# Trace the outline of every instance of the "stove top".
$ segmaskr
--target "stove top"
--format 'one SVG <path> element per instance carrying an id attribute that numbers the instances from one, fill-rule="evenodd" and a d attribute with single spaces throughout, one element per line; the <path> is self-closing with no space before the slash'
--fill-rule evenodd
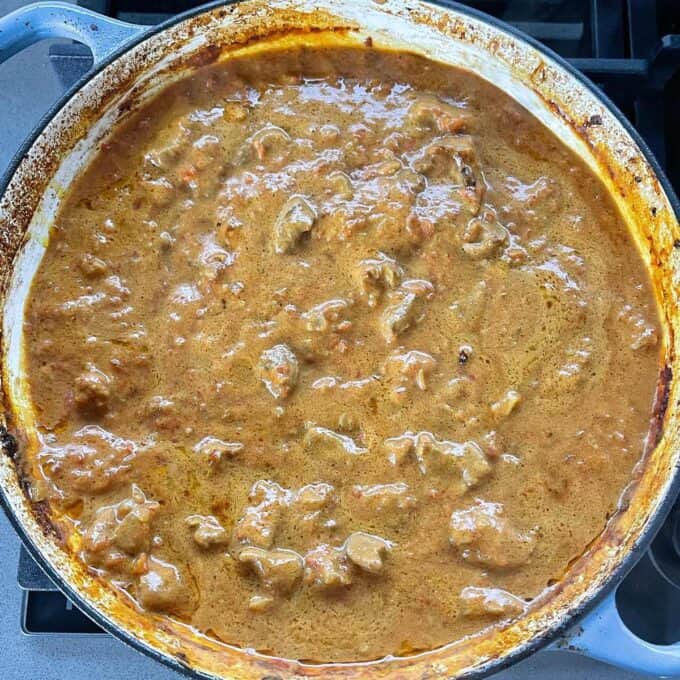
<path id="1" fill-rule="evenodd" d="M 504 20 L 522 30 L 562 55 L 596 83 L 616 104 L 639 131 L 667 173 L 676 191 L 680 193 L 680 75 L 680 4 L 673 0 L 471 0 L 463 3 Z M 680 639 L 680 500 L 650 548 L 618 589 L 616 599 L 620 615 L 632 632 L 650 642 L 667 645 Z M 22 548 L 18 569 L 18 584 L 24 591 L 21 629 L 28 634 L 102 635 L 102 631 L 66 599 Z M 202 4 L 189 0 L 78 0 L 82 6 L 133 23 L 156 24 L 177 13 Z M 50 47 L 50 60 L 63 86 L 70 86 L 92 66 L 92 57 L 83 45 L 63 43 Z"/>

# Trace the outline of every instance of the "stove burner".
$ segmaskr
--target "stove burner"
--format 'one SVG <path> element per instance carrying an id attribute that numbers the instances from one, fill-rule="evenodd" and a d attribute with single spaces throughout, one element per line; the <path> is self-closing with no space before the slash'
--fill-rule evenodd
<path id="1" fill-rule="evenodd" d="M 665 645 L 674 643 L 680 640 L 680 618 L 677 613 L 680 609 L 680 503 L 676 503 L 667 520 L 647 552 L 629 574 L 618 589 L 616 597 L 617 606 L 622 619 L 632 632 L 648 642 Z"/>
<path id="2" fill-rule="evenodd" d="M 564 57 L 601 87 L 636 127 L 666 171 L 676 191 L 680 190 L 680 119 L 680 4 L 673 0 L 469 0 L 465 4 L 504 20 L 540 41 Z M 680 640 L 680 508 L 678 502 L 651 547 L 618 588 L 616 601 L 621 616 L 632 632 L 650 642 L 666 645 Z M 25 590 L 22 630 L 30 634 L 101 634 L 101 630 L 62 595 L 22 548 L 18 574 L 19 585 Z M 134 23 L 156 24 L 177 13 L 202 4 L 200 0 L 80 0 L 79 4 L 104 14 Z M 69 87 L 92 67 L 92 56 L 83 45 L 61 43 L 50 48 L 50 58 L 64 88 Z"/>

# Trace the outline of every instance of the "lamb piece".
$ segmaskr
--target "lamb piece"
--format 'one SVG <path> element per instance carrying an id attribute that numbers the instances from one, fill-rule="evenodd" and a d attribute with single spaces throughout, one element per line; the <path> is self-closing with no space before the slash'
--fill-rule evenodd
<path id="1" fill-rule="evenodd" d="M 92 565 L 109 569 L 121 565 L 125 558 L 124 554 L 113 546 L 112 535 L 117 523 L 115 506 L 105 506 L 97 510 L 92 521 L 83 532 L 83 549 L 81 555 L 85 562 Z"/>
<path id="2" fill-rule="evenodd" d="M 388 460 L 394 465 L 400 465 L 412 458 L 416 461 L 419 470 L 424 476 L 431 475 L 447 476 L 454 470 L 459 476 L 465 489 L 473 487 L 491 473 L 491 467 L 481 447 L 475 441 L 458 442 L 437 439 L 434 435 L 428 432 L 412 433 L 408 432 L 403 435 L 385 440 L 385 446 L 388 452 Z"/>
<path id="3" fill-rule="evenodd" d="M 276 254 L 286 254 L 292 252 L 298 244 L 303 234 L 310 232 L 316 221 L 317 217 L 316 211 L 308 199 L 300 195 L 295 195 L 290 198 L 281 209 L 274 225 L 273 243 Z"/>
<path id="4" fill-rule="evenodd" d="M 193 449 L 196 453 L 206 458 L 209 465 L 216 467 L 224 460 L 233 458 L 244 449 L 244 445 L 239 442 L 227 442 L 212 436 L 206 436 L 197 443 Z"/>
<path id="5" fill-rule="evenodd" d="M 409 486 L 404 482 L 397 483 L 366 485 L 355 485 L 352 489 L 352 494 L 360 508 L 368 515 L 400 515 L 418 506 L 417 498 L 409 494 Z"/>
<path id="6" fill-rule="evenodd" d="M 251 506 L 247 507 L 244 514 L 238 522 L 234 531 L 234 539 L 240 543 L 253 545 L 262 548 L 269 548 L 273 543 L 276 530 L 281 520 L 283 508 L 289 505 L 291 498 L 291 493 L 274 482 L 264 480 L 260 480 L 253 485 L 249 495 Z"/>
<path id="7" fill-rule="evenodd" d="M 646 350 L 657 346 L 659 338 L 659 334 L 655 326 L 647 321 L 644 315 L 629 304 L 623 304 L 617 315 L 617 319 L 623 322 L 629 330 L 630 344 L 631 349 L 636 350 Z"/>
<path id="8" fill-rule="evenodd" d="M 398 380 L 400 384 L 407 383 L 412 383 L 421 390 L 427 389 L 427 380 L 437 363 L 435 359 L 428 353 L 416 350 L 404 351 L 401 349 L 391 353 L 386 360 L 383 369 L 385 375 L 390 378 Z"/>
<path id="9" fill-rule="evenodd" d="M 473 259 L 486 259 L 496 256 L 510 241 L 510 235 L 508 230 L 498 219 L 494 210 L 485 210 L 481 217 L 474 217 L 468 224 L 462 235 L 463 251 Z"/>
<path id="10" fill-rule="evenodd" d="M 344 549 L 322 544 L 306 554 L 304 559 L 305 571 L 304 578 L 305 582 L 322 588 L 334 588 L 348 586 L 352 583 L 351 573 Z"/>
<path id="11" fill-rule="evenodd" d="M 330 329 L 337 330 L 338 325 L 349 322 L 342 319 L 342 314 L 350 308 L 350 302 L 344 299 L 337 298 L 325 301 L 313 307 L 302 315 L 305 325 L 306 330 L 314 332 L 324 332 Z"/>
<path id="12" fill-rule="evenodd" d="M 337 501 L 334 487 L 330 484 L 319 482 L 303 486 L 295 493 L 285 513 L 286 529 L 286 535 L 292 534 L 309 544 L 316 543 L 326 535 L 330 537 L 337 527 L 337 522 L 330 513 L 335 507 Z"/>
<path id="13" fill-rule="evenodd" d="M 451 516 L 449 535 L 451 544 L 466 562 L 483 565 L 495 569 L 510 569 L 519 567 L 528 562 L 536 546 L 536 531 L 522 531 L 503 515 L 503 506 L 499 503 L 495 503 L 477 499 L 475 505 L 463 510 L 454 511 Z"/>
<path id="14" fill-rule="evenodd" d="M 226 544 L 229 540 L 229 534 L 214 516 L 210 515 L 206 516 L 197 514 L 188 516 L 185 520 L 186 525 L 193 530 L 193 537 L 196 543 L 201 547 L 206 549 L 216 545 L 221 545 Z"/>
<path id="15" fill-rule="evenodd" d="M 377 536 L 361 532 L 355 532 L 349 536 L 345 544 L 345 550 L 348 558 L 358 567 L 373 574 L 377 574 L 382 572 L 384 565 L 384 558 L 386 554 L 392 547 L 391 543 Z"/>
<path id="16" fill-rule="evenodd" d="M 478 214 L 483 203 L 486 190 L 486 185 L 478 161 L 472 137 L 468 135 L 447 135 L 435 139 L 424 147 L 419 155 L 412 163 L 413 169 L 433 180 L 442 180 L 446 182 L 452 182 L 455 186 L 455 191 L 467 209 L 467 213 L 474 216 Z"/>
<path id="17" fill-rule="evenodd" d="M 117 512 L 118 523 L 112 534 L 113 543 L 128 554 L 134 555 L 149 549 L 151 536 L 151 521 L 160 508 L 159 503 L 152 501 L 147 501 L 142 492 L 135 487 L 140 495 L 129 502 L 119 504 Z"/>
<path id="18" fill-rule="evenodd" d="M 409 109 L 407 116 L 407 120 L 419 127 L 433 128 L 440 132 L 457 133 L 465 130 L 468 120 L 464 109 L 460 106 L 444 102 L 437 95 L 423 94 L 418 96 Z"/>
<path id="19" fill-rule="evenodd" d="M 459 595 L 463 615 L 467 617 L 478 617 L 489 616 L 507 618 L 520 615 L 525 611 L 527 603 L 509 592 L 499 588 L 492 588 L 468 586 L 463 589 Z"/>
<path id="20" fill-rule="evenodd" d="M 291 349 L 285 344 L 278 344 L 262 353 L 257 368 L 260 379 L 273 397 L 278 400 L 282 400 L 288 397 L 297 383 L 299 375 L 299 364 L 297 358 Z"/>
<path id="21" fill-rule="evenodd" d="M 136 591 L 138 600 L 143 608 L 155 611 L 180 615 L 185 615 L 195 609 L 195 596 L 187 581 L 180 570 L 174 565 L 151 556 L 148 560 L 148 571 L 138 578 Z"/>
<path id="22" fill-rule="evenodd" d="M 290 143 L 291 139 L 290 135 L 283 129 L 274 125 L 266 125 L 251 136 L 250 141 L 259 161 L 264 161 L 276 148 L 284 148 Z"/>
<path id="23" fill-rule="evenodd" d="M 87 279 L 97 279 L 107 274 L 108 270 L 108 264 L 103 260 L 90 253 L 87 253 L 83 255 L 78 264 L 79 268 Z"/>
<path id="24" fill-rule="evenodd" d="M 93 416 L 102 416 L 108 409 L 109 403 L 111 396 L 111 378 L 91 364 L 87 370 L 76 378 L 74 386 L 75 388 L 74 400 L 77 407 L 81 412 Z"/>
<path id="25" fill-rule="evenodd" d="M 403 269 L 395 259 L 389 257 L 383 253 L 379 252 L 376 257 L 364 259 L 359 262 L 355 271 L 355 275 L 360 293 L 366 297 L 369 307 L 376 307 L 382 291 L 393 289 L 399 284 L 404 274 Z"/>
<path id="26" fill-rule="evenodd" d="M 303 569 L 303 561 L 301 556 L 292 550 L 282 549 L 275 549 L 267 550 L 256 547 L 245 547 L 239 554 L 239 561 L 250 566 L 258 576 L 266 589 L 280 593 L 286 593 L 291 591 L 302 577 Z"/>
<path id="27" fill-rule="evenodd" d="M 423 280 L 409 280 L 403 282 L 400 287 L 395 289 L 389 293 L 387 304 L 382 313 L 380 323 L 380 330 L 387 343 L 393 343 L 398 335 L 400 335 L 422 318 L 423 314 L 422 302 L 431 298 L 434 292 L 434 288 L 430 282 Z"/>
<path id="28" fill-rule="evenodd" d="M 338 197 L 346 201 L 351 200 L 354 194 L 354 190 L 351 178 L 346 173 L 339 170 L 337 170 L 330 173 L 326 179 L 332 192 Z"/>
<path id="29" fill-rule="evenodd" d="M 275 598 L 270 595 L 256 594 L 250 597 L 248 605 L 249 610 L 253 612 L 264 612 L 271 608 L 275 602 Z"/>
<path id="30" fill-rule="evenodd" d="M 177 431 L 181 427 L 184 422 L 174 401 L 162 395 L 153 395 L 148 401 L 141 410 L 143 416 L 149 419 L 155 428 L 161 431 L 173 433 Z"/>
<path id="31" fill-rule="evenodd" d="M 109 491 L 127 480 L 134 461 L 140 450 L 136 442 L 118 437 L 98 426 L 86 426 L 73 435 L 73 441 L 61 446 L 43 446 L 38 455 L 41 469 L 60 493 L 67 497 L 78 493 L 99 494 Z"/>
<path id="32" fill-rule="evenodd" d="M 491 411 L 497 422 L 509 416 L 521 402 L 521 394 L 515 390 L 509 389 L 500 400 L 491 405 Z"/>
<path id="33" fill-rule="evenodd" d="M 157 502 L 148 500 L 143 491 L 134 483 L 131 488 L 131 496 L 114 505 L 101 507 L 95 513 L 94 518 L 83 534 L 83 558 L 87 563 L 123 574 L 130 565 L 129 557 L 135 557 L 149 550 L 151 543 L 151 524 L 160 507 Z"/>
<path id="34" fill-rule="evenodd" d="M 313 512 L 318 511 L 326 507 L 333 500 L 334 489 L 333 485 L 321 482 L 303 486 L 296 492 L 293 507 L 298 507 L 307 512 Z"/>

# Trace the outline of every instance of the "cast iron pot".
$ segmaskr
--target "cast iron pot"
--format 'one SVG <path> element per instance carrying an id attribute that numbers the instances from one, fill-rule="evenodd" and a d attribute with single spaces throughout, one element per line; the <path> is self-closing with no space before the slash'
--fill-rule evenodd
<path id="1" fill-rule="evenodd" d="M 44 37 L 68 37 L 87 44 L 94 54 L 95 68 L 64 97 L 24 145 L 0 186 L 0 273 L 2 284 L 2 441 L 5 454 L 0 454 L 0 488 L 5 511 L 30 552 L 64 593 L 104 629 L 156 659 L 196 677 L 263 678 L 385 678 L 481 677 L 497 671 L 542 648 L 563 648 L 634 669 L 665 675 L 680 674 L 680 644 L 664 647 L 645 643 L 628 631 L 617 613 L 613 590 L 649 544 L 676 497 L 680 478 L 676 471 L 680 457 L 680 399 L 678 349 L 680 318 L 676 303 L 680 286 L 680 234 L 678 207 L 668 183 L 644 143 L 616 109 L 587 80 L 557 56 L 509 26 L 454 3 L 425 4 L 419 0 L 245 0 L 239 4 L 209 4 L 153 28 L 129 25 L 57 1 L 34 4 L 0 19 L 0 61 Z M 422 654 L 367 663 L 323 665 L 274 658 L 222 644 L 177 621 L 141 612 L 91 575 L 63 549 L 50 527 L 45 507 L 30 501 L 30 490 L 17 473 L 22 448 L 36 439 L 34 419 L 23 373 L 22 324 L 25 297 L 44 251 L 52 219 L 68 186 L 116 124 L 166 84 L 185 75 L 197 61 L 224 59 L 288 45 L 363 45 L 369 36 L 374 46 L 408 50 L 476 72 L 518 100 L 596 171 L 616 201 L 650 274 L 662 321 L 662 356 L 652 432 L 633 481 L 603 533 L 524 617 L 465 640 Z"/>

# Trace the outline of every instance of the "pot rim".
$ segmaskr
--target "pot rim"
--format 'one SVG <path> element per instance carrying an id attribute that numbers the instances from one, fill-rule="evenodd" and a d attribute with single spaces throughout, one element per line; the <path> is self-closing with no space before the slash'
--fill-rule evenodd
<path id="1" fill-rule="evenodd" d="M 663 496 L 649 517 L 631 549 L 605 579 L 601 586 L 576 607 L 564 611 L 560 620 L 519 646 L 475 668 L 463 672 L 456 677 L 474 680 L 495 674 L 532 655 L 554 641 L 605 600 L 635 565 L 657 534 L 680 493 L 680 467 L 675 466 Z M 659 163 L 638 131 L 608 96 L 592 81 L 560 55 L 536 39 L 502 20 L 454 0 L 422 0 L 422 2 L 459 13 L 507 33 L 514 39 L 528 45 L 549 58 L 571 78 L 605 106 L 637 146 L 665 194 L 676 220 L 680 221 L 680 201 Z M 0 484 L 0 505 L 13 528 L 32 557 L 63 594 L 76 603 L 83 612 L 105 631 L 139 652 L 188 677 L 214 680 L 217 676 L 184 664 L 178 657 L 167 654 L 110 620 L 84 598 L 43 556 L 32 537 L 15 514 L 4 487 Z M 244 0 L 212 0 L 204 4 L 173 16 L 159 24 L 146 28 L 114 50 L 74 83 L 45 113 L 19 147 L 0 177 L 0 198 L 4 195 L 18 167 L 50 122 L 75 94 L 84 88 L 94 77 L 141 43 L 189 19 L 222 7 L 237 4 Z M 2 440 L 0 448 L 6 447 Z"/>

